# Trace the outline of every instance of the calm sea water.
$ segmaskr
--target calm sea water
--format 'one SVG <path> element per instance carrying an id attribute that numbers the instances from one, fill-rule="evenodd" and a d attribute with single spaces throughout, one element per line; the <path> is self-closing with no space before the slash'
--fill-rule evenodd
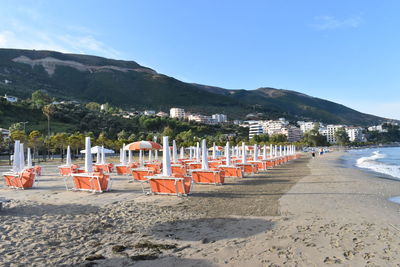
<path id="1" fill-rule="evenodd" d="M 400 183 L 400 147 L 388 147 L 386 148 L 371 148 L 359 150 L 350 150 L 343 158 L 347 164 L 348 164 L 361 169 L 372 172 L 382 177 L 382 176 L 391 179 L 398 180 Z M 394 197 L 389 200 L 400 204 L 400 197 Z"/>

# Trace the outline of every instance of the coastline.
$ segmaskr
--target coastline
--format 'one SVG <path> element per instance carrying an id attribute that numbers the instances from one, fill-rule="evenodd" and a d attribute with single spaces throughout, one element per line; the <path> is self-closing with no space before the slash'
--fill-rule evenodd
<path id="1" fill-rule="evenodd" d="M 126 179 L 117 178 L 115 191 L 103 194 L 92 194 L 64 191 L 58 187 L 53 189 L 45 188 L 22 191 L 0 190 L 1 195 L 15 200 L 6 204 L 0 215 L 2 231 L 0 246 L 0 264 L 76 265 L 89 266 L 95 263 L 99 266 L 278 266 L 286 265 L 318 266 L 336 263 L 351 266 L 395 265 L 400 263 L 400 251 L 398 244 L 400 233 L 400 205 L 388 201 L 387 197 L 400 195 L 400 183 L 392 180 L 378 179 L 358 169 L 344 168 L 337 161 L 344 153 L 334 152 L 312 159 L 307 156 L 253 177 L 241 179 L 228 179 L 225 186 L 208 186 L 196 185 L 193 195 L 186 198 L 159 196 L 143 196 L 137 184 L 127 183 Z M 43 187 L 59 182 L 55 173 L 43 176 Z"/>

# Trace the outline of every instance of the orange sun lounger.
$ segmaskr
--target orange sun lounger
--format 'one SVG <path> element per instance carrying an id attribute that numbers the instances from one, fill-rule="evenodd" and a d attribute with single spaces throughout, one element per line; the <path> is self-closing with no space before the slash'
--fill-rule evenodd
<path id="1" fill-rule="evenodd" d="M 133 180 L 138 181 L 147 181 L 147 176 L 152 176 L 154 175 L 154 171 L 150 169 L 132 169 L 132 172 Z"/>
<path id="2" fill-rule="evenodd" d="M 113 171 L 113 167 L 114 167 L 112 163 L 105 163 L 107 164 L 103 164 L 93 165 L 93 167 L 95 172 L 100 172 L 100 170 L 101 170 L 106 173 L 111 173 Z"/>
<path id="3" fill-rule="evenodd" d="M 148 163 L 144 165 L 146 166 L 146 167 L 154 171 L 155 174 L 157 174 L 161 173 L 161 164 L 155 163 Z"/>
<path id="4" fill-rule="evenodd" d="M 76 173 L 78 168 L 79 168 L 79 166 L 74 164 L 68 167 L 69 166 L 59 166 L 58 168 L 61 176 L 69 176 L 73 173 Z"/>
<path id="5" fill-rule="evenodd" d="M 201 163 L 190 163 L 186 165 L 188 167 L 186 168 L 190 170 L 197 169 L 201 169 L 202 165 Z"/>
<path id="6" fill-rule="evenodd" d="M 203 170 L 193 170 L 191 173 L 194 182 L 200 184 L 211 184 L 220 185 L 224 184 L 225 173 L 223 171 Z"/>
<path id="7" fill-rule="evenodd" d="M 147 177 L 149 183 L 151 192 L 154 194 L 174 195 L 181 196 L 186 196 L 190 193 L 192 185 L 192 178 L 187 176 L 183 177 L 171 177 L 151 176 Z"/>
<path id="8" fill-rule="evenodd" d="M 125 175 L 129 174 L 129 170 L 128 166 L 124 165 L 116 165 L 115 168 L 118 175 Z"/>
<path id="9" fill-rule="evenodd" d="M 260 171 L 260 170 L 264 170 L 268 169 L 266 167 L 266 163 L 263 161 L 251 161 L 248 163 L 255 164 L 257 166 L 257 170 Z"/>
<path id="10" fill-rule="evenodd" d="M 26 170 L 19 174 L 13 173 L 5 173 L 3 174 L 5 181 L 6 185 L 11 188 L 18 189 L 23 189 L 32 188 L 35 182 L 35 173 L 31 171 L 26 171 Z"/>
<path id="11" fill-rule="evenodd" d="M 73 180 L 74 186 L 73 190 L 85 191 L 96 192 L 102 192 L 111 190 L 111 180 L 109 175 L 107 174 L 102 173 L 98 172 L 93 172 L 95 173 L 84 173 L 72 174 L 72 178 Z"/>
<path id="12" fill-rule="evenodd" d="M 242 168 L 242 169 L 244 173 L 245 174 L 253 174 L 258 173 L 257 165 L 249 163 L 237 163 L 236 165 Z"/>
<path id="13" fill-rule="evenodd" d="M 171 170 L 173 175 L 179 177 L 183 177 L 187 175 L 187 171 L 185 166 L 183 165 L 175 165 L 175 164 L 171 166 Z"/>
<path id="14" fill-rule="evenodd" d="M 225 177 L 232 177 L 239 178 L 243 178 L 243 173 L 241 168 L 240 167 L 232 166 L 219 166 L 219 169 L 224 171 L 225 173 Z"/>

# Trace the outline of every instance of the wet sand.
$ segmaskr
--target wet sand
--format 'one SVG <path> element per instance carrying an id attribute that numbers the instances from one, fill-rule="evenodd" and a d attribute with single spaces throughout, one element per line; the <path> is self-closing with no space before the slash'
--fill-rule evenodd
<path id="1" fill-rule="evenodd" d="M 45 265 L 118 266 L 319 266 L 334 264 L 353 266 L 391 266 L 400 264 L 400 226 L 399 205 L 386 201 L 387 197 L 400 195 L 400 182 L 375 178 L 358 170 L 343 168 L 336 162 L 340 154 L 336 152 L 316 159 L 302 158 L 261 174 L 242 179 L 228 178 L 225 186 L 196 185 L 191 196 L 184 198 L 165 196 L 146 196 L 142 194 L 140 185 L 128 182 L 124 177 L 118 177 L 113 184 L 115 191 L 99 194 L 65 191 L 54 167 L 45 171 L 38 189 L 19 191 L 0 189 L 0 195 L 11 200 L 0 213 L 0 265 L 15 266 L 22 264 Z"/>

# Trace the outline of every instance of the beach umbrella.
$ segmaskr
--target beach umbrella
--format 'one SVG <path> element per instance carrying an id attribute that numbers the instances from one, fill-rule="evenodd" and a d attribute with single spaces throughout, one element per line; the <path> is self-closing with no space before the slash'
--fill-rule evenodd
<path id="1" fill-rule="evenodd" d="M 104 146 L 102 146 L 101 153 L 101 164 L 106 164 L 106 159 Z"/>
<path id="2" fill-rule="evenodd" d="M 274 156 L 275 158 L 278 157 L 278 149 L 276 144 L 274 147 Z"/>
<path id="3" fill-rule="evenodd" d="M 269 152 L 270 158 L 273 158 L 273 147 L 271 143 L 270 145 L 270 154 Z"/>
<path id="4" fill-rule="evenodd" d="M 164 150 L 163 157 L 163 167 L 162 174 L 164 177 L 168 177 L 172 175 L 171 167 L 170 154 L 166 151 L 170 151 L 169 150 L 168 136 L 163 136 L 163 152 Z"/>
<path id="5" fill-rule="evenodd" d="M 100 153 L 101 156 L 102 148 L 101 146 L 93 146 L 95 147 L 91 147 L 88 151 L 92 152 L 90 153 L 92 154 L 96 154 Z M 114 150 L 110 149 L 104 148 L 104 152 L 107 153 L 114 153 Z M 80 153 L 85 154 L 86 152 L 86 148 L 85 150 L 81 150 Z"/>
<path id="6" fill-rule="evenodd" d="M 29 147 L 27 149 L 27 168 L 32 168 L 32 164 L 31 151 Z"/>
<path id="7" fill-rule="evenodd" d="M 102 151 L 101 153 L 101 148 L 99 148 L 98 150 L 97 148 L 96 159 L 96 164 L 100 164 L 101 162 L 101 157 Z"/>
<path id="8" fill-rule="evenodd" d="M 197 142 L 196 149 L 196 160 L 199 161 L 200 159 L 200 147 L 199 142 Z"/>
<path id="9" fill-rule="evenodd" d="M 258 161 L 258 147 L 256 143 L 254 146 L 253 160 L 255 161 Z"/>
<path id="10" fill-rule="evenodd" d="M 127 165 L 126 158 L 126 151 L 123 149 L 121 149 L 121 164 L 123 165 Z"/>
<path id="11" fill-rule="evenodd" d="M 155 156 L 154 154 L 155 158 L 154 156 L 155 161 L 158 161 L 158 150 L 155 150 Z M 157 136 L 154 136 L 153 138 L 153 142 L 157 143 Z"/>
<path id="12" fill-rule="evenodd" d="M 142 150 L 158 150 L 162 148 L 161 145 L 155 142 L 151 141 L 138 141 L 129 144 L 125 146 L 124 147 L 125 150 L 131 150 L 135 151 Z"/>
<path id="13" fill-rule="evenodd" d="M 66 162 L 66 166 L 68 166 L 68 167 L 72 165 L 71 154 L 70 147 L 68 144 L 67 149 Z"/>
<path id="14" fill-rule="evenodd" d="M 143 150 L 139 150 L 139 159 L 140 167 L 143 167 L 144 165 L 144 163 Z"/>
<path id="15" fill-rule="evenodd" d="M 203 170 L 207 170 L 209 169 L 208 160 L 207 146 L 206 141 L 204 138 L 202 141 L 202 168 Z"/>
<path id="16" fill-rule="evenodd" d="M 280 145 L 279 148 L 279 156 L 282 157 L 282 145 Z"/>
<path id="17" fill-rule="evenodd" d="M 177 147 L 176 142 L 177 141 L 173 140 L 172 153 L 172 161 L 173 163 L 177 163 L 178 162 Z"/>
<path id="18" fill-rule="evenodd" d="M 24 144 L 20 144 L 20 162 L 19 162 L 20 164 L 20 168 L 21 172 L 25 167 L 25 163 L 24 150 Z"/>
<path id="19" fill-rule="evenodd" d="M 90 153 L 85 153 L 85 168 L 84 168 L 86 173 L 91 173 L 93 171 L 92 166 L 92 154 Z M 85 140 L 85 151 L 90 151 L 91 147 L 91 142 L 90 137 L 86 137 Z"/>
<path id="20" fill-rule="evenodd" d="M 242 162 L 243 164 L 247 163 L 246 152 L 246 147 L 244 142 L 242 142 Z"/>
<path id="21" fill-rule="evenodd" d="M 226 145 L 225 154 L 226 160 L 226 164 L 227 166 L 231 166 L 230 151 L 229 141 L 228 143 L 227 141 Z"/>
<path id="22" fill-rule="evenodd" d="M 12 168 L 13 172 L 18 173 L 20 170 L 20 162 L 19 164 L 20 158 L 20 141 L 18 140 L 16 140 L 14 146 L 13 164 Z"/>
<path id="23" fill-rule="evenodd" d="M 212 152 L 212 159 L 216 159 L 216 149 L 215 142 L 213 143 Z"/>
<path id="24" fill-rule="evenodd" d="M 180 150 L 180 159 L 184 159 L 185 158 L 184 151 L 184 147 L 181 147 Z"/>
<path id="25" fill-rule="evenodd" d="M 267 149 L 265 143 L 263 146 L 263 152 L 262 159 L 265 160 L 267 159 Z"/>
<path id="26" fill-rule="evenodd" d="M 151 149 L 149 152 L 149 162 L 152 162 L 153 160 L 153 154 Z"/>
<path id="27" fill-rule="evenodd" d="M 128 164 L 131 164 L 133 160 L 132 159 L 132 151 L 130 150 L 128 150 Z"/>

